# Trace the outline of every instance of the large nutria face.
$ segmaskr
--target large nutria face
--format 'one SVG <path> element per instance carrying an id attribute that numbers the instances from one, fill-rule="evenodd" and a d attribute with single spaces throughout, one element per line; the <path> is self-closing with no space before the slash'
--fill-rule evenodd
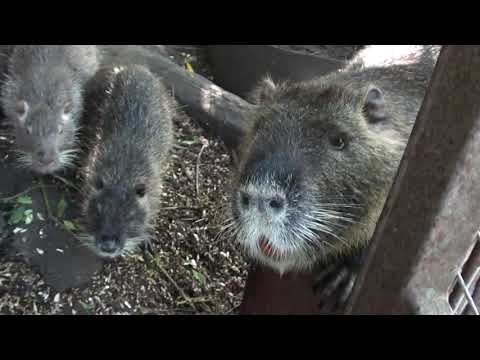
<path id="1" fill-rule="evenodd" d="M 254 259 L 275 269 L 281 273 L 291 270 L 305 270 L 314 265 L 317 260 L 344 253 L 355 246 L 355 241 L 365 241 L 358 234 L 368 233 L 362 227 L 373 203 L 378 202 L 391 181 L 395 170 L 402 144 L 386 136 L 384 140 L 372 127 L 388 121 L 383 94 L 380 89 L 372 86 L 356 91 L 345 86 L 311 83 L 286 86 L 276 86 L 268 79 L 257 94 L 260 104 L 251 130 L 241 151 L 239 171 L 232 202 L 233 221 L 229 228 L 237 239 Z M 356 238 L 349 235 L 355 226 Z"/>
<path id="2" fill-rule="evenodd" d="M 84 237 L 87 244 L 98 255 L 102 257 L 114 258 L 121 255 L 125 255 L 135 250 L 138 245 L 148 240 L 147 223 L 148 199 L 148 188 L 142 181 L 132 186 L 115 184 L 97 175 L 92 179 L 91 190 L 87 197 L 84 210 L 85 210 L 86 227 L 89 235 Z"/>
<path id="3" fill-rule="evenodd" d="M 38 174 L 49 174 L 73 165 L 73 161 L 78 150 L 76 145 L 77 127 L 77 117 L 81 110 L 82 102 L 81 91 L 78 87 L 74 86 L 73 75 L 59 70 L 57 74 L 40 70 L 32 74 L 26 72 L 17 77 L 12 75 L 5 85 L 4 96 L 2 100 L 6 115 L 14 126 L 16 151 L 19 165 L 30 169 Z"/>

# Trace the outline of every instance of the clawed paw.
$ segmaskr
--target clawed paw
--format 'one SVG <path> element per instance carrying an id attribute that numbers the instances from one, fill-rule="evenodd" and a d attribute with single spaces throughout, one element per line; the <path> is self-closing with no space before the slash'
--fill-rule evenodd
<path id="1" fill-rule="evenodd" d="M 344 264 L 337 265 L 332 265 L 322 270 L 315 276 L 313 289 L 319 299 L 319 306 L 322 313 L 336 313 L 342 311 L 351 293 L 357 277 L 357 271 Z"/>

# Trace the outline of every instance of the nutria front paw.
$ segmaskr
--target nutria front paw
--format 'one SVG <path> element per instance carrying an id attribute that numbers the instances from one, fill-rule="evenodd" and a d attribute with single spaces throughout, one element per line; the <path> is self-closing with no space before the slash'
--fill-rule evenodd
<path id="1" fill-rule="evenodd" d="M 320 312 L 326 314 L 341 314 L 345 311 L 345 306 L 350 297 L 354 285 L 361 267 L 365 253 L 364 251 L 360 254 L 352 257 L 335 263 L 323 268 L 318 269 L 315 273 L 314 278 L 313 291 L 317 297 L 318 295 Z"/>

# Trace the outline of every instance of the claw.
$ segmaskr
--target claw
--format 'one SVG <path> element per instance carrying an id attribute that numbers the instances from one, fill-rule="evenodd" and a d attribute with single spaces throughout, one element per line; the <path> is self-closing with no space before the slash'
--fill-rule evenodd
<path id="1" fill-rule="evenodd" d="M 325 279 L 329 277 L 335 269 L 335 265 L 331 265 L 317 273 L 314 278 L 314 292 L 317 292 L 318 288 L 321 286 Z"/>
<path id="2" fill-rule="evenodd" d="M 321 313 L 327 313 L 329 314 L 342 312 L 352 292 L 359 271 L 361 267 L 362 257 L 362 253 L 361 255 L 337 263 L 320 270 L 314 277 L 313 291 L 319 296 L 319 306 L 321 309 Z"/>
<path id="3" fill-rule="evenodd" d="M 345 267 L 341 267 L 337 273 L 333 274 L 333 278 L 328 282 L 322 291 L 321 290 L 320 296 L 324 298 L 327 298 L 333 295 L 333 293 L 339 290 L 340 286 L 350 275 L 349 271 L 350 270 Z"/>
<path id="4" fill-rule="evenodd" d="M 145 260 L 152 259 L 154 256 L 154 251 L 152 246 L 151 243 L 146 241 L 140 245 L 139 244 L 141 251 L 142 249 L 143 256 Z"/>
<path id="5" fill-rule="evenodd" d="M 339 301 L 339 305 L 343 308 L 346 304 L 352 292 L 353 288 L 354 285 L 357 278 L 358 274 L 354 273 L 351 273 L 348 281 L 343 291 Z"/>

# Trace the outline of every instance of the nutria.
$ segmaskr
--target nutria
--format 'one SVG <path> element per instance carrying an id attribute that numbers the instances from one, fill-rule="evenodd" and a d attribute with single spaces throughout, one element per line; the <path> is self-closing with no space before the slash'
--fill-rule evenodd
<path id="1" fill-rule="evenodd" d="M 83 92 L 85 84 L 97 72 L 100 55 L 95 45 L 1 45 L 0 67 L 2 83 L 1 99 L 2 111 L 13 128 L 16 150 L 19 164 L 39 174 L 50 174 L 71 166 L 77 152 L 77 132 L 83 108 Z"/>
<path id="2" fill-rule="evenodd" d="M 336 288 L 342 283 L 348 292 L 352 285 L 345 271 L 337 268 L 345 265 L 350 269 L 358 269 L 358 261 L 372 235 L 389 191 L 425 93 L 439 50 L 438 46 L 431 57 L 421 48 L 417 53 L 416 61 L 381 65 L 359 63 L 360 53 L 346 69 L 309 81 L 298 83 L 277 83 L 267 76 L 252 93 L 250 99 L 259 106 L 251 117 L 252 121 L 239 152 L 239 162 L 232 195 L 230 223 L 226 227 L 253 260 L 270 267 L 282 274 L 288 272 L 320 271 L 320 278 L 333 269 L 338 269 L 330 281 Z M 327 286 L 327 292 L 331 292 L 333 286 Z"/>
<path id="3" fill-rule="evenodd" d="M 98 105 L 98 109 L 90 111 L 88 115 L 96 118 L 85 121 L 95 130 L 95 123 L 97 135 L 89 137 L 93 141 L 81 172 L 84 177 L 84 201 L 83 206 L 86 234 L 82 237 L 85 242 L 98 256 L 111 258 L 132 253 L 136 248 L 149 240 L 160 205 L 162 178 L 168 164 L 168 156 L 173 144 L 173 126 L 172 119 L 176 113 L 176 103 L 160 80 L 142 66 L 133 65 L 99 71 L 93 80 L 99 77 L 101 82 L 109 81 L 110 85 L 103 93 L 103 99 L 98 99 L 90 94 L 87 98 Z M 92 94 L 101 94 L 103 86 L 99 86 Z"/>

